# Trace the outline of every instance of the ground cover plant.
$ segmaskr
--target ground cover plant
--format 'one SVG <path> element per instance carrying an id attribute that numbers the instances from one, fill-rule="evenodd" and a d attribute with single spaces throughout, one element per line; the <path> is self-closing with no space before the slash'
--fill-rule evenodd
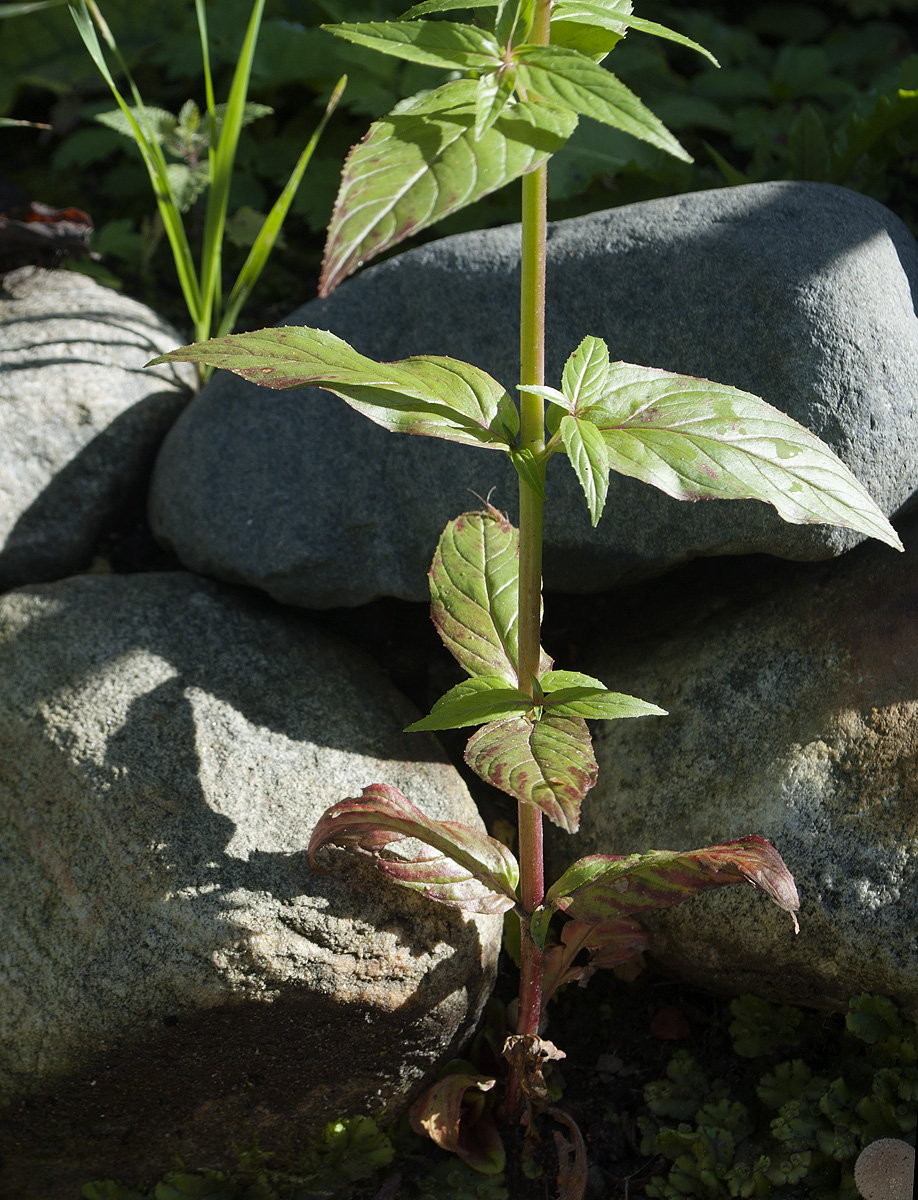
<path id="1" fill-rule="evenodd" d="M 546 887 L 542 849 L 543 817 L 573 834 L 597 770 L 586 720 L 666 716 L 654 703 L 610 691 L 598 679 L 556 667 L 541 646 L 541 555 L 547 462 L 566 453 L 582 487 L 594 526 L 603 515 L 611 470 L 635 477 L 681 500 L 756 498 L 772 504 L 786 521 L 840 524 L 902 549 L 897 534 L 845 466 L 811 433 L 759 398 L 725 385 L 613 360 L 603 340 L 589 334 L 572 350 L 558 387 L 546 385 L 543 372 L 548 161 L 585 118 L 628 133 L 684 162 L 690 156 L 659 119 L 601 63 L 629 31 L 664 38 L 717 60 L 693 40 L 633 14 L 627 0 L 478 0 L 424 0 L 395 21 L 338 24 L 328 31 L 348 42 L 403 60 L 453 72 L 450 81 L 399 104 L 348 154 L 326 244 L 319 294 L 326 295 L 364 262 L 516 178 L 522 178 L 520 398 L 475 365 L 430 355 L 376 364 L 327 331 L 285 327 L 215 339 L 159 357 L 223 367 L 272 388 L 324 387 L 389 431 L 437 437 L 509 455 L 519 477 L 519 530 L 494 506 L 459 515 L 442 534 L 430 571 L 432 615 L 440 637 L 470 678 L 454 687 L 411 730 L 475 729 L 464 756 L 472 772 L 518 801 L 517 856 L 501 841 L 454 823 L 432 821 L 384 780 L 328 808 L 313 832 L 308 849 L 314 868 L 327 845 L 372 856 L 383 876 L 441 903 L 478 913 L 512 913 L 519 926 L 520 982 L 517 1028 L 497 1045 L 490 1072 L 469 1061 L 456 1062 L 413 1106 L 413 1126 L 484 1175 L 510 1171 L 519 1189 L 548 1170 L 564 1200 L 582 1197 L 588 1176 L 584 1141 L 574 1118 L 554 1101 L 545 1068 L 565 1055 L 539 1033 L 544 1008 L 561 985 L 634 958 L 646 945 L 640 914 L 720 886 L 749 882 L 794 917 L 798 904 L 794 882 L 776 849 L 757 835 L 691 850 L 595 855 L 580 860 Z M 555 1162 L 545 1165 L 544 1122 L 554 1123 Z M 399 854 L 400 843 L 413 837 L 423 848 L 412 857 Z M 509 1167 L 500 1124 L 514 1149 Z"/>

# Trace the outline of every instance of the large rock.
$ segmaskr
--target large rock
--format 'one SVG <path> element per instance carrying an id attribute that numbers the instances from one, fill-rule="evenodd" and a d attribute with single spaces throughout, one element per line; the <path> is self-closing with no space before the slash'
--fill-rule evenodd
<path id="1" fill-rule="evenodd" d="M 645 588 L 604 614 L 610 634 L 586 649 L 577 665 L 613 687 L 659 703 L 668 717 L 598 723 L 593 734 L 600 779 L 585 801 L 580 834 L 570 837 L 551 831 L 552 879 L 574 859 L 593 853 L 625 854 L 652 849 L 686 850 L 755 833 L 774 843 L 795 876 L 801 902 L 799 935 L 795 937 L 790 918 L 750 888 L 729 887 L 646 918 L 654 955 L 701 986 L 732 993 L 751 991 L 782 1002 L 843 1008 L 850 997 L 865 991 L 889 994 L 913 1016 L 918 1012 L 918 691 L 918 565 L 918 522 L 905 522 L 906 555 L 873 545 L 860 547 L 840 562 L 764 571 L 745 585 L 727 568 L 716 588 L 708 576 L 697 592 L 684 580 L 658 584 L 655 604 Z"/>
<path id="2" fill-rule="evenodd" d="M 114 526 L 123 507 L 143 495 L 161 439 L 192 395 L 196 382 L 195 370 L 182 363 L 143 371 L 144 362 L 175 345 L 181 335 L 144 305 L 74 272 L 24 268 L 6 274 L 0 288 L 0 589 L 61 578 L 87 566 L 100 539 Z"/>
<path id="3" fill-rule="evenodd" d="M 0 600 L 0 956 L 4 990 L 0 1010 L 0 1085 L 8 1103 L 0 1131 L 0 1195 L 57 1200 L 92 1178 L 144 1176 L 172 1168 L 177 1153 L 192 1164 L 219 1163 L 257 1132 L 265 1148 L 295 1147 L 328 1120 L 355 1112 L 397 1111 L 472 1029 L 494 981 L 501 918 L 468 917 L 385 882 L 372 865 L 331 849 L 329 875 L 310 873 L 303 848 L 325 807 L 375 781 L 393 783 L 429 814 L 482 827 L 468 793 L 432 737 L 401 734 L 414 709 L 362 657 L 266 600 L 180 574 L 84 577 L 11 592 Z"/>
<path id="4" fill-rule="evenodd" d="M 911 401 L 918 388 L 918 328 L 910 288 L 918 283 L 918 246 L 901 222 L 877 202 L 838 187 L 809 183 L 768 183 L 652 201 L 551 225 L 548 246 L 547 380 L 556 385 L 564 361 L 586 333 L 605 337 L 615 358 L 718 380 L 759 394 L 815 431 L 848 463 L 888 515 L 906 502 L 918 483 L 918 434 Z M 515 514 L 517 479 L 505 457 L 434 440 L 390 435 L 322 392 L 276 393 L 219 373 L 175 424 L 158 459 L 150 512 L 155 531 L 188 566 L 207 574 L 256 585 L 284 602 L 314 607 L 358 604 L 381 594 L 426 599 L 426 573 L 437 537 L 448 520 L 476 504 L 472 491 Z M 518 380 L 519 227 L 509 227 L 443 239 L 394 258 L 345 283 L 331 298 L 298 308 L 288 322 L 330 329 L 367 354 L 385 361 L 419 353 L 447 354 L 479 364 L 512 389 Z M 823 559 L 851 547 L 860 536 L 825 526 L 787 526 L 766 505 L 719 502 L 686 505 L 624 477 L 614 476 L 603 522 L 591 531 L 583 498 L 567 463 L 559 458 L 550 465 L 545 558 L 547 588 L 572 592 L 601 591 L 629 578 L 654 574 L 696 556 L 765 552 L 794 559 Z"/>

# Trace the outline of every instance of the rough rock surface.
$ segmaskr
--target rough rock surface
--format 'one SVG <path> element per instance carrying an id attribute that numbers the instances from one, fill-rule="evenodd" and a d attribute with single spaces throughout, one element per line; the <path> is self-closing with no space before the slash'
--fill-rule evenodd
<path id="1" fill-rule="evenodd" d="M 605 337 L 615 358 L 717 380 L 758 394 L 813 429 L 847 462 L 888 515 L 901 508 L 918 484 L 918 434 L 911 403 L 918 387 L 918 327 L 910 290 L 918 280 L 918 246 L 899 219 L 871 199 L 831 185 L 779 182 L 703 192 L 643 203 L 554 224 L 548 242 L 547 382 L 557 385 L 564 361 L 586 333 Z M 315 607 L 358 604 L 381 594 L 426 600 L 426 573 L 437 537 L 448 520 L 477 504 L 473 491 L 515 514 L 517 483 L 507 458 L 431 439 L 390 435 L 322 392 L 273 392 L 220 372 L 188 408 L 165 441 L 153 480 L 151 517 L 155 532 L 194 570 L 262 588 L 283 602 Z M 474 361 L 512 389 L 518 378 L 519 228 L 508 227 L 447 238 L 400 255 L 348 281 L 332 297 L 299 308 L 286 322 L 330 329 L 367 355 L 387 360 L 425 352 Z M 655 574 L 697 556 L 763 552 L 803 561 L 830 557 L 855 544 L 860 536 L 825 526 L 786 526 L 767 505 L 748 503 L 683 504 L 630 479 L 614 476 L 604 519 L 591 531 L 583 497 L 567 463 L 557 457 L 549 468 L 545 566 L 548 589 L 600 592 L 624 580 Z"/>
<path id="2" fill-rule="evenodd" d="M 335 1117 L 402 1105 L 472 1028 L 492 986 L 501 931 L 501 918 L 468 917 L 385 882 L 372 866 L 334 849 L 325 852 L 329 874 L 311 874 L 303 850 L 315 820 L 328 805 L 374 782 L 392 782 L 430 815 L 482 827 L 468 792 L 432 737 L 400 733 L 415 711 L 360 655 L 265 599 L 179 573 L 87 577 L 12 591 L 0 600 L 0 924 L 2 1091 L 12 1103 L 0 1125 L 0 1195 L 57 1200 L 92 1178 L 136 1178 L 173 1168 L 176 1153 L 191 1162 L 219 1164 L 257 1131 L 266 1149 L 297 1143 Z"/>
<path id="3" fill-rule="evenodd" d="M 112 528 L 124 506 L 144 493 L 161 439 L 190 398 L 197 381 L 194 369 L 183 363 L 143 370 L 144 362 L 181 342 L 181 335 L 144 305 L 75 272 L 24 268 L 7 273 L 0 287 L 0 589 L 61 578 L 86 567 L 100 538 Z"/>
<path id="4" fill-rule="evenodd" d="M 659 703 L 668 717 L 596 723 L 594 739 L 600 779 L 584 803 L 581 833 L 571 838 L 552 831 L 552 879 L 571 861 L 591 853 L 630 853 L 651 849 L 690 849 L 755 833 L 774 843 L 795 877 L 801 902 L 799 935 L 795 937 L 790 918 L 750 888 L 728 887 L 645 919 L 655 956 L 701 986 L 731 994 L 748 990 L 785 1003 L 843 1007 L 851 996 L 866 991 L 890 995 L 913 1016 L 918 1012 L 918 730 L 917 522 L 903 522 L 905 555 L 871 544 L 832 564 L 772 567 L 746 586 L 727 570 L 719 588 L 712 588 L 709 570 L 697 596 L 683 579 L 656 582 L 657 605 L 637 594 L 629 611 L 605 614 L 611 633 L 586 648 L 577 666 L 613 687 Z"/>

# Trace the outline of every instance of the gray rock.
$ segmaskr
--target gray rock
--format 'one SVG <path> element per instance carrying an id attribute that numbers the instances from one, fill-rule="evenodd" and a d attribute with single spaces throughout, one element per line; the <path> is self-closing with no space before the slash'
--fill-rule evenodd
<path id="1" fill-rule="evenodd" d="M 6 274 L 0 290 L 0 590 L 28 583 L 58 579 L 87 567 L 100 538 L 112 528 L 123 506 L 143 495 L 161 439 L 190 398 L 196 384 L 195 371 L 184 363 L 143 371 L 144 362 L 175 345 L 181 335 L 144 305 L 79 274 L 62 270 L 38 270 L 26 267 Z"/>
<path id="2" fill-rule="evenodd" d="M 376 781 L 394 784 L 430 815 L 483 827 L 467 791 L 433 738 L 400 733 L 415 711 L 360 655 L 267 600 L 181 574 L 83 577 L 14 591 L 0 599 L 0 965 L 0 1086 L 8 1104 L 0 1128 L 0 1195 L 70 1198 L 90 1178 L 149 1176 L 173 1168 L 176 1153 L 194 1164 L 234 1161 L 230 1148 L 258 1133 L 264 1149 L 294 1148 L 330 1120 L 359 1112 L 398 1111 L 471 1030 L 494 982 L 501 918 L 470 917 L 385 882 L 372 865 L 334 849 L 325 852 L 329 874 L 312 875 L 303 852 L 315 821 L 328 805 Z"/>
<path id="3" fill-rule="evenodd" d="M 918 484 L 918 439 L 911 406 L 918 384 L 918 328 L 910 288 L 918 278 L 918 246 L 901 221 L 876 202 L 841 188 L 813 183 L 767 183 L 657 200 L 554 224 L 549 238 L 547 381 L 557 384 L 563 363 L 586 333 L 605 337 L 615 358 L 718 380 L 760 395 L 813 429 L 847 462 L 888 515 L 902 507 Z M 473 491 L 515 516 L 517 483 L 506 458 L 434 440 L 391 436 L 321 392 L 276 393 L 219 373 L 175 424 L 158 459 L 150 510 L 155 533 L 196 571 L 258 586 L 286 603 L 315 607 L 358 604 L 381 594 L 426 599 L 426 573 L 437 537 L 448 520 L 477 504 Z M 328 328 L 369 355 L 386 361 L 418 353 L 447 354 L 479 364 L 511 389 L 518 379 L 519 228 L 509 227 L 447 238 L 400 255 L 346 282 L 333 296 L 297 309 L 288 322 Z M 825 526 L 786 526 L 767 505 L 748 503 L 683 504 L 630 479 L 614 476 L 605 518 L 593 532 L 570 466 L 558 457 L 549 468 L 545 566 L 547 588 L 586 593 L 657 573 L 698 556 L 763 552 L 804 561 L 831 557 L 857 543 L 859 535 Z"/>
<path id="4" fill-rule="evenodd" d="M 609 686 L 660 704 L 669 717 L 596 723 L 594 734 L 599 781 L 585 799 L 580 833 L 571 838 L 551 829 L 552 880 L 576 858 L 595 853 L 624 854 L 655 849 L 687 850 L 756 833 L 774 843 L 795 877 L 801 903 L 798 937 L 788 916 L 751 888 L 728 887 L 642 919 L 651 932 L 651 949 L 665 964 L 702 986 L 731 994 L 749 991 L 786 1003 L 844 1008 L 850 996 L 866 991 L 890 995 L 913 1016 L 918 1012 L 918 829 L 914 807 L 918 784 L 918 626 L 913 618 L 918 600 L 918 523 L 904 522 L 906 555 L 873 545 L 860 547 L 839 563 L 770 569 L 738 589 L 737 571 L 724 571 L 719 587 L 698 587 L 680 578 L 642 587 L 618 610 L 605 612 L 607 634 L 585 649 L 577 667 L 604 680 Z"/>

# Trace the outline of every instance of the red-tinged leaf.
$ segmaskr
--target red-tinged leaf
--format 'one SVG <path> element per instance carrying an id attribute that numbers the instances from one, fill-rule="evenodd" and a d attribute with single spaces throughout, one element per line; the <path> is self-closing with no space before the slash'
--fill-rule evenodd
<path id="1" fill-rule="evenodd" d="M 500 914 L 513 907 L 513 901 L 506 895 L 497 893 L 468 870 L 430 846 L 422 846 L 414 858 L 378 857 L 377 866 L 389 879 L 420 892 L 427 898 L 464 911 L 488 914 Z"/>
<path id="2" fill-rule="evenodd" d="M 795 931 L 799 930 L 795 914 L 799 907 L 799 900 L 793 878 L 776 849 L 757 834 L 733 841 L 686 852 L 655 851 L 627 856 L 590 856 L 575 863 L 546 893 L 545 905 L 564 911 L 577 920 L 592 924 L 599 924 L 651 909 L 679 904 L 694 895 L 717 887 L 746 882 L 761 890 L 781 908 L 792 915 Z"/>
<path id="3" fill-rule="evenodd" d="M 419 355 L 392 363 L 379 363 L 359 353 L 344 340 L 325 330 L 299 327 L 282 327 L 226 336 L 184 347 L 156 358 L 147 366 L 168 361 L 189 361 L 227 369 L 252 382 L 278 390 L 314 387 L 331 391 L 369 419 L 390 431 L 437 437 L 466 444 L 509 450 L 518 414 L 514 401 L 501 385 L 481 369 L 453 358 Z"/>
<path id="4" fill-rule="evenodd" d="M 454 80 L 374 123 L 363 140 L 352 149 L 345 163 L 326 242 L 319 295 L 326 296 L 349 275 L 383 251 L 540 166 L 567 141 L 577 125 L 577 116 L 566 107 L 520 101 L 506 105 L 494 120 L 476 140 L 476 120 L 480 117 L 477 82 L 470 80 Z"/>
<path id="5" fill-rule="evenodd" d="M 492 510 L 464 514 L 449 523 L 440 538 L 430 571 L 431 616 L 443 642 L 464 669 L 472 676 L 502 678 L 512 688 L 517 688 L 519 533 L 503 515 Z M 542 651 L 542 670 L 547 670 L 552 662 Z"/>
<path id="6" fill-rule="evenodd" d="M 323 845 L 332 844 L 377 855 L 377 867 L 396 881 L 417 889 L 428 891 L 432 898 L 456 906 L 464 888 L 474 911 L 502 912 L 516 904 L 515 891 L 519 876 L 516 860 L 502 843 L 459 823 L 433 821 L 415 806 L 395 787 L 377 784 L 365 788 L 361 797 L 343 800 L 327 809 L 315 827 L 307 851 L 311 868 L 318 869 L 314 856 Z M 453 862 L 459 873 L 452 873 L 442 864 L 434 867 L 432 859 L 420 858 L 414 861 L 378 858 L 378 851 L 384 846 L 406 838 L 415 838 Z M 477 881 L 482 889 L 475 888 L 471 881 Z"/>
<path id="7" fill-rule="evenodd" d="M 596 781 L 597 769 L 589 731 L 583 718 L 546 714 L 537 722 L 525 717 L 512 717 L 486 725 L 471 737 L 466 749 L 465 761 L 480 777 L 519 800 L 534 804 L 554 823 L 569 833 L 578 831 L 581 800 Z"/>
<path id="8" fill-rule="evenodd" d="M 454 1153 L 474 1169 L 484 1174 L 498 1174 L 504 1170 L 506 1157 L 493 1115 L 486 1106 L 487 1094 L 495 1085 L 497 1081 L 482 1074 L 449 1074 L 428 1088 L 413 1106 L 410 1115 L 412 1127 L 419 1135 L 427 1134 L 442 1149 Z"/>
<path id="9" fill-rule="evenodd" d="M 609 691 L 601 681 L 581 673 L 563 670 L 553 671 L 541 675 L 539 685 L 543 692 L 545 708 L 558 715 L 577 716 L 592 719 L 618 719 L 639 717 L 651 715 L 667 715 L 666 711 L 653 704 L 628 695 Z"/>
<path id="10" fill-rule="evenodd" d="M 592 925 L 572 920 L 562 926 L 560 943 L 549 946 L 543 953 L 542 1005 L 543 1009 L 561 985 L 577 981 L 582 988 L 597 969 L 613 967 L 631 959 L 647 948 L 647 936 L 638 923 L 628 917 L 598 925 Z M 591 956 L 588 963 L 575 964 L 575 959 L 585 950 Z"/>

